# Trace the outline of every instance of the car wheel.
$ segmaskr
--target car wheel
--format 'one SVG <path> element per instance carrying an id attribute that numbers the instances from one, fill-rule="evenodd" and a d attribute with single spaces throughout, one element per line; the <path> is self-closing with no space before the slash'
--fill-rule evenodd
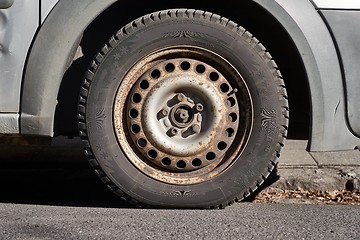
<path id="1" fill-rule="evenodd" d="M 103 47 L 95 57 L 86 75 L 80 95 L 79 108 L 79 127 L 89 161 L 105 184 L 118 195 L 136 205 L 175 208 L 215 208 L 224 207 L 251 194 L 266 178 L 276 165 L 287 132 L 288 118 L 288 104 L 284 83 L 274 61 L 259 41 L 241 27 L 227 19 L 211 13 L 197 10 L 175 9 L 158 12 L 141 17 L 120 29 Z"/>

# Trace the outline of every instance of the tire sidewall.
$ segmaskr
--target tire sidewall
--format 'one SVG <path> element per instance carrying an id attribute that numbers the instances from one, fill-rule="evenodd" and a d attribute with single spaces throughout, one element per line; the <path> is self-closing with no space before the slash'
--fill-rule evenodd
<path id="1" fill-rule="evenodd" d="M 262 181 L 262 175 L 266 174 L 276 157 L 276 148 L 280 132 L 281 106 L 273 68 L 269 67 L 266 61 L 259 52 L 254 49 L 246 38 L 233 29 L 226 27 L 222 24 L 202 19 L 185 19 L 168 19 L 122 30 L 117 34 L 118 42 L 104 57 L 97 67 L 89 90 L 86 108 L 86 119 L 88 135 L 92 151 L 103 171 L 118 188 L 130 196 L 145 204 L 168 207 L 194 207 L 215 206 L 228 201 L 236 197 L 241 198 Z M 138 60 L 159 49 L 177 45 L 183 45 L 201 47 L 214 52 L 226 59 L 240 72 L 248 87 L 253 103 L 253 127 L 247 145 L 241 155 L 226 171 L 206 182 L 186 186 L 167 184 L 156 180 L 142 173 L 130 162 L 118 144 L 113 125 L 113 112 L 114 100 L 122 80 L 126 74 Z M 125 97 L 129 93 L 123 93 Z"/>

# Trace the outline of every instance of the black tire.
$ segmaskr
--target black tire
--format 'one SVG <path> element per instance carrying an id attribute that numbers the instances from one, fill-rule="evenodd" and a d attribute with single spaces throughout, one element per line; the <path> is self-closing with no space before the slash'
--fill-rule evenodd
<path id="1" fill-rule="evenodd" d="M 96 56 L 85 77 L 80 96 L 79 107 L 79 123 L 80 133 L 90 163 L 104 183 L 119 196 L 138 206 L 149 206 L 173 208 L 221 208 L 247 197 L 261 185 L 276 165 L 287 132 L 288 118 L 288 104 L 284 83 L 274 61 L 263 45 L 247 31 L 227 19 L 211 13 L 197 10 L 176 9 L 157 12 L 144 16 L 123 27 L 111 38 Z M 207 143 L 205 147 L 187 151 L 197 144 Z M 173 149 L 166 148 L 177 144 L 185 146 Z M 195 102 L 199 102 L 200 110 L 195 110 Z M 161 103 L 170 109 L 160 109 Z M 178 80 L 181 87 L 174 89 Z M 157 89 L 166 88 L 165 94 Z M 199 87 L 205 84 L 209 90 Z M 165 137 L 164 146 L 160 143 Z M 164 98 L 163 103 L 157 98 Z M 218 98 L 212 99 L 212 94 Z M 145 78 L 151 79 L 143 82 Z"/>

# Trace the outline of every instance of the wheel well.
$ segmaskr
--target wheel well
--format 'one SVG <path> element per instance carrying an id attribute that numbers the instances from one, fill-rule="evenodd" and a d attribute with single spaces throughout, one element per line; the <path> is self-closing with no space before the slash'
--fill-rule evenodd
<path id="1" fill-rule="evenodd" d="M 204 10 L 212 12 L 228 18 L 242 26 L 259 39 L 271 54 L 277 63 L 282 74 L 285 82 L 289 98 L 290 112 L 290 118 L 288 138 L 295 138 L 308 139 L 309 135 L 310 119 L 311 110 L 309 93 L 306 73 L 300 56 L 292 40 L 287 33 L 277 21 L 264 9 L 252 1 L 224 1 L 220 5 L 218 1 L 178 1 L 180 0 L 168 1 L 158 0 L 149 2 L 145 0 L 135 1 L 117 2 L 97 17 L 88 27 L 85 31 L 80 44 L 83 55 L 75 60 L 64 75 L 59 92 L 55 118 L 55 135 L 63 134 L 72 136 L 77 134 L 77 104 L 80 86 L 85 72 L 94 55 L 110 36 L 123 26 L 129 22 L 148 13 L 160 10 L 174 8 L 191 8 Z"/>

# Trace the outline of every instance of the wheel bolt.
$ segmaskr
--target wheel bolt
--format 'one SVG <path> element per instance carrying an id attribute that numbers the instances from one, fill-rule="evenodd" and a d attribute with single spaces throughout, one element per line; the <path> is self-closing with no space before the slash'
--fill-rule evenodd
<path id="1" fill-rule="evenodd" d="M 168 131 L 168 135 L 171 137 L 175 136 L 178 132 L 178 129 L 174 128 L 172 128 Z"/>
<path id="2" fill-rule="evenodd" d="M 202 112 L 204 108 L 202 104 L 201 103 L 197 103 L 195 107 L 198 112 Z"/>
<path id="3" fill-rule="evenodd" d="M 177 95 L 177 100 L 180 102 L 184 101 L 186 98 L 186 96 L 184 94 L 180 93 L 178 94 Z"/>
<path id="4" fill-rule="evenodd" d="M 170 112 L 166 109 L 162 109 L 161 112 L 161 113 L 163 116 L 167 116 L 169 113 Z"/>
<path id="5" fill-rule="evenodd" d="M 193 132 L 195 133 L 199 133 L 201 129 L 200 125 L 198 124 L 194 124 L 192 127 Z"/>

